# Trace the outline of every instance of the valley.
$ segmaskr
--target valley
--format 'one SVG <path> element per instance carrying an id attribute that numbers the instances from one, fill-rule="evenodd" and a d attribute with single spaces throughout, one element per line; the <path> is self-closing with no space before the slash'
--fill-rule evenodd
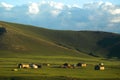
<path id="1" fill-rule="evenodd" d="M 1 70 L 0 76 L 0 80 L 102 80 L 120 80 L 120 50 L 120 34 L 106 32 L 94 31 L 70 31 L 54 30 L 46 29 L 29 25 L 14 23 L 0 21 L 0 51 L 0 72 Z M 38 64 L 42 64 L 43 66 L 42 68 L 38 69 L 19 69 L 17 65 L 21 63 L 32 64 L 30 63 Z M 81 68 L 57 68 L 60 66 L 64 64 L 65 63 L 74 64 L 81 63 L 85 63 L 88 65 L 84 68 L 80 67 Z M 102 70 L 94 70 L 94 66 L 99 64 L 100 63 L 104 63 L 105 67 L 105 70 L 101 71 Z M 47 64 L 48 63 L 50 64 L 49 68 L 48 66 L 44 66 L 43 64 Z M 14 69 L 18 69 L 15 72 Z"/>

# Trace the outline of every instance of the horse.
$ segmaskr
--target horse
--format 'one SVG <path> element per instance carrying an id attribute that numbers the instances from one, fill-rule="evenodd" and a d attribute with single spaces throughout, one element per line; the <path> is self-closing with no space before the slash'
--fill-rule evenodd
<path id="1" fill-rule="evenodd" d="M 18 64 L 18 68 L 30 68 L 30 65 L 28 64 Z"/>

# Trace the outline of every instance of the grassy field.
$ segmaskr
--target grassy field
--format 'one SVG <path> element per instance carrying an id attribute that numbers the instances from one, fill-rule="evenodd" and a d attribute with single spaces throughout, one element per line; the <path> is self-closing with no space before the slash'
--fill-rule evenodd
<path id="1" fill-rule="evenodd" d="M 57 56 L 24 56 L 25 57 L 21 56 L 23 57 L 18 57 L 16 58 L 12 57 L 4 58 L 0 58 L 0 80 L 120 80 L 120 61 L 112 60 L 106 60 L 99 58 L 100 59 L 94 58 L 83 58 L 75 57 Z M 35 63 L 40 64 L 47 63 L 52 64 L 48 67 L 46 66 L 42 66 L 42 68 L 38 69 L 18 69 L 18 71 L 12 71 L 12 70 L 17 68 L 17 64 L 19 64 L 20 63 Z M 61 68 L 57 68 L 61 65 L 66 62 L 72 64 L 77 64 L 78 62 L 82 62 L 87 63 L 87 67 L 85 68 L 77 68 L 73 69 L 69 68 L 70 69 Z M 105 65 L 105 69 L 104 71 L 94 70 L 94 65 L 99 64 L 97 63 L 103 62 Z"/>

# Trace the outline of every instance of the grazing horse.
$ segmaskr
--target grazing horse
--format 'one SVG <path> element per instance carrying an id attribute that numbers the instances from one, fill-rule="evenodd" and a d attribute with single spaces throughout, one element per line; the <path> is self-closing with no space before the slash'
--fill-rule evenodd
<path id="1" fill-rule="evenodd" d="M 18 64 L 18 68 L 30 68 L 30 65 L 28 64 Z"/>
<path id="2" fill-rule="evenodd" d="M 60 67 L 65 68 L 74 68 L 74 65 L 71 65 L 67 63 L 65 63 Z"/>
<path id="3" fill-rule="evenodd" d="M 38 65 L 36 64 L 30 64 L 30 67 L 36 69 L 38 68 Z"/>
<path id="4" fill-rule="evenodd" d="M 105 69 L 104 65 L 102 65 L 98 64 L 100 65 L 95 65 L 94 69 L 97 70 L 105 70 Z"/>
<path id="5" fill-rule="evenodd" d="M 77 67 L 86 67 L 88 65 L 84 63 L 79 63 L 78 62 Z"/>

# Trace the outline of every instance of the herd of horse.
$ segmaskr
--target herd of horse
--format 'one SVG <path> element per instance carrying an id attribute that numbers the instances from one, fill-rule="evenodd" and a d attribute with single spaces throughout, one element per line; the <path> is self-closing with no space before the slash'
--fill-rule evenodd
<path id="1" fill-rule="evenodd" d="M 50 66 L 50 64 L 42 64 L 44 65 L 38 64 L 26 64 L 20 63 L 19 65 L 18 63 L 18 68 L 32 68 L 36 69 L 37 68 L 41 68 L 43 65 Z M 64 64 L 59 66 L 59 67 L 64 68 L 75 68 L 76 66 L 78 67 L 82 66 L 80 67 L 84 67 L 88 66 L 84 63 L 79 63 L 75 65 L 73 64 L 64 63 Z"/>
<path id="2" fill-rule="evenodd" d="M 34 63 L 30 64 L 24 64 L 20 63 L 19 65 L 18 63 L 18 68 L 32 68 L 37 69 L 38 68 L 42 68 L 43 65 L 50 66 L 50 64 L 42 64 L 44 65 L 38 64 L 32 64 Z M 63 63 L 65 64 L 58 66 L 61 68 L 71 68 L 82 67 L 86 67 L 88 65 L 84 63 L 79 63 L 75 65 L 73 63 L 72 65 L 67 63 Z M 105 68 L 104 69 L 104 64 L 102 63 L 98 64 L 100 65 L 95 65 L 94 69 L 97 70 L 104 70 Z"/>

